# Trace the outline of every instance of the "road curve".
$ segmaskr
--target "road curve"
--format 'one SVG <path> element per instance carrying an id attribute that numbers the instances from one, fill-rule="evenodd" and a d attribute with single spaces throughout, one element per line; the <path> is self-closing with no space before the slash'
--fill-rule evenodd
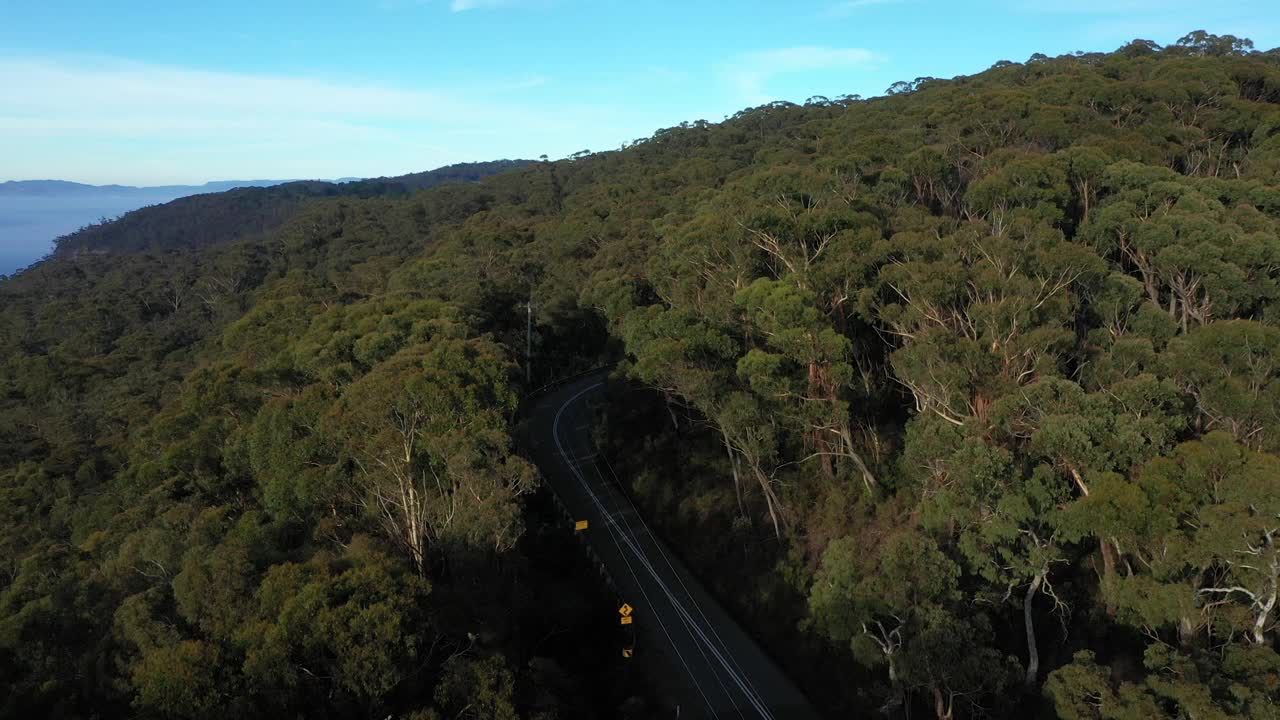
<path id="1" fill-rule="evenodd" d="M 682 719 L 699 718 L 754 720 L 817 720 L 818 714 L 781 670 L 705 590 L 659 538 L 655 536 L 625 492 L 610 463 L 599 452 L 592 439 L 592 413 L 587 402 L 603 390 L 606 375 L 602 370 L 547 391 L 533 399 L 527 415 L 526 446 L 549 484 L 574 519 L 589 522 L 584 538 L 606 569 L 621 597 L 634 608 L 635 654 L 660 653 L 664 661 L 645 665 L 658 668 L 658 684 Z"/>

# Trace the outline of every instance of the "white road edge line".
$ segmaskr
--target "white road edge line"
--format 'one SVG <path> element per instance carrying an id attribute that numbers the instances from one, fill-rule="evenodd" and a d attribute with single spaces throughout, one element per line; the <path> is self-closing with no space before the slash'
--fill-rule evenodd
<path id="1" fill-rule="evenodd" d="M 692 593 L 685 584 L 680 573 L 674 566 L 658 539 L 648 527 L 634 502 L 622 487 L 621 480 L 613 469 L 606 456 L 600 454 L 620 490 L 636 515 L 640 517 L 640 521 L 646 531 L 655 538 L 655 543 L 660 554 L 687 595 L 693 597 Z M 729 650 L 727 645 L 716 630 L 714 625 L 706 616 L 700 605 L 695 602 L 694 606 L 706 624 L 734 665 L 751 687 L 751 691 L 763 705 L 763 699 L 758 690 Z"/>
<path id="2" fill-rule="evenodd" d="M 773 716 L 763 703 L 747 685 L 737 669 L 730 664 L 697 624 L 688 611 L 676 598 L 670 587 L 661 579 L 652 565 L 634 543 L 623 534 L 623 541 L 627 543 L 658 586 L 666 595 L 673 606 L 717 658 L 721 665 L 761 716 L 767 720 L 773 720 Z M 561 415 L 567 407 L 583 395 L 599 388 L 604 383 L 596 383 L 581 390 L 564 402 L 557 412 L 553 426 L 553 436 L 561 453 L 562 459 L 566 457 L 559 439 L 558 430 Z M 616 524 L 605 510 L 603 504 L 585 480 L 578 468 L 570 465 L 581 486 L 588 494 L 597 508 L 610 524 Z"/>
<path id="3" fill-rule="evenodd" d="M 699 683 L 666 626 L 655 614 L 655 618 L 688 676 L 691 682 L 702 698 L 710 713 L 714 716 L 716 712 L 709 699 Z M 579 483 L 590 493 L 575 465 L 570 461 L 561 444 L 558 431 L 561 414 L 579 396 L 576 395 L 558 409 L 553 424 L 553 438 L 562 461 L 574 474 Z M 606 522 L 606 527 L 619 553 L 649 606 L 655 607 L 639 579 L 621 547 L 611 523 Z M 597 506 L 608 521 L 608 514 L 603 511 L 598 500 L 591 494 Z"/>

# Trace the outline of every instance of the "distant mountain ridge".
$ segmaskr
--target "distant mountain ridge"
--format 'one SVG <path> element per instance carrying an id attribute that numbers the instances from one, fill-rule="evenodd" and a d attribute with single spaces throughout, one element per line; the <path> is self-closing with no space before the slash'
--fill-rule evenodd
<path id="1" fill-rule="evenodd" d="M 169 202 L 180 197 L 224 192 L 235 188 L 276 186 L 289 181 L 283 180 L 232 180 L 208 182 L 200 185 L 131 186 L 118 184 L 94 185 L 64 180 L 39 179 L 0 182 L 0 277 L 28 265 L 51 252 L 55 239 L 95 223 L 101 223 L 140 208 Z"/>
<path id="2" fill-rule="evenodd" d="M 198 185 L 133 186 L 116 184 L 104 185 L 95 185 L 63 180 L 39 179 L 0 182 L 0 196 L 60 196 L 101 194 L 120 195 L 136 194 L 141 195 L 167 195 L 180 196 L 203 193 L 220 192 L 242 187 L 267 187 L 287 183 L 295 180 L 239 180 L 213 181 Z M 350 181 L 343 179 L 335 182 Z"/>
<path id="3" fill-rule="evenodd" d="M 376 197 L 405 195 L 449 182 L 476 182 L 491 175 L 524 167 L 533 160 L 498 160 L 487 162 L 455 164 L 420 173 L 343 182 L 301 181 L 280 182 L 266 187 L 238 187 L 219 192 L 197 193 L 129 212 L 118 218 L 87 226 L 57 239 L 54 255 L 66 257 L 86 253 L 94 254 L 132 252 L 156 249 L 201 247 L 230 241 L 274 229 L 282 224 L 303 205 L 314 200 L 333 197 Z"/>

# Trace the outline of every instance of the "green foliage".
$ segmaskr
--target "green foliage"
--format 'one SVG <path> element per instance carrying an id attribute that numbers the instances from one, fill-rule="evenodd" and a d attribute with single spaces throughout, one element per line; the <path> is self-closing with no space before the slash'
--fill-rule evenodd
<path id="1" fill-rule="evenodd" d="M 81 252 L 135 252 L 148 249 L 209 246 L 273 231 L 299 211 L 304 204 L 317 199 L 350 196 L 366 198 L 384 196 L 405 195 L 446 183 L 476 182 L 492 174 L 523 168 L 529 161 L 501 160 L 491 162 L 456 164 L 421 173 L 336 184 L 316 181 L 292 182 L 264 188 L 239 188 L 227 192 L 196 195 L 130 212 L 116 220 L 95 224 L 58 239 L 56 253 L 65 256 Z"/>
<path id="2" fill-rule="evenodd" d="M 492 656 L 480 660 L 458 657 L 453 658 L 445 665 L 443 677 L 436 693 L 437 702 L 446 717 L 465 718 L 477 720 L 515 720 L 519 717 L 512 701 L 513 689 L 513 678 L 500 658 Z"/>
<path id="3" fill-rule="evenodd" d="M 1276 376 L 1280 369 L 1273 363 L 1280 352 L 1280 328 L 1245 320 L 1233 320 L 1212 323 L 1175 340 L 1168 352 L 1170 373 L 1195 401 L 1206 428 L 1228 431 L 1239 441 L 1256 448 L 1276 450 L 1278 441 L 1276 423 L 1280 416 L 1280 382 Z"/>
<path id="4" fill-rule="evenodd" d="M 160 647 L 146 654 L 132 672 L 131 679 L 137 690 L 137 707 L 163 716 L 195 719 L 219 717 L 225 709 L 225 693 L 228 688 L 222 685 L 219 671 L 223 661 L 216 646 L 199 641 L 189 640 L 169 646 Z"/>
<path id="5" fill-rule="evenodd" d="M 142 211 L 62 240 L 56 256 L 0 285 L 0 716 L 574 717 L 661 714 L 612 682 L 615 647 L 577 612 L 521 613 L 530 602 L 576 608 L 591 581 L 536 573 L 550 525 L 512 435 L 520 397 L 541 383 L 609 361 L 625 371 L 610 438 L 638 501 L 831 716 L 888 712 L 958 717 L 1273 717 L 1280 694 L 1275 632 L 1280 574 L 1276 355 L 1280 350 L 1280 60 L 1244 39 L 1195 31 L 1168 48 L 1138 39 L 1115 51 L 1002 62 L 975 76 L 896 83 L 887 97 L 765 104 L 718 123 L 683 123 L 616 151 L 530 164 L 499 163 L 341 186 L 300 184 L 196 198 Z"/>
<path id="6" fill-rule="evenodd" d="M 294 691 L 315 677 L 367 703 L 385 696 L 407 678 L 430 650 L 423 639 L 432 637 L 426 600 L 430 585 L 358 539 L 343 556 L 330 558 L 321 553 L 303 565 L 286 563 L 273 566 L 264 577 L 256 593 L 257 606 L 238 627 L 239 641 L 245 645 L 244 673 L 272 693 Z"/>
<path id="7" fill-rule="evenodd" d="M 1127 682 L 1115 688 L 1110 669 L 1097 665 L 1093 651 L 1080 651 L 1075 656 L 1073 662 L 1054 671 L 1045 683 L 1045 693 L 1050 698 L 1057 716 L 1065 720 L 1132 720 L 1161 716 L 1161 709 L 1155 700 Z"/>

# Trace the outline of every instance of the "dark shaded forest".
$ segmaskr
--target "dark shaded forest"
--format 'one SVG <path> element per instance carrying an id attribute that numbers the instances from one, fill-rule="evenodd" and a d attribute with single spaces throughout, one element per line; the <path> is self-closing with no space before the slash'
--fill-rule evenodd
<path id="1" fill-rule="evenodd" d="M 0 717 L 257 717 L 566 718 L 663 716 L 662 703 L 616 652 L 611 602 L 517 446 L 520 400 L 531 388 L 583 368 L 615 364 L 607 437 L 613 464 L 659 529 L 830 717 L 1276 718 L 1279 693 L 1280 518 L 1280 51 L 1256 52 L 1248 40 L 1196 31 L 1168 48 L 1138 39 L 1116 51 L 1002 61 L 977 76 L 901 81 L 880 98 L 811 98 L 662 130 L 619 151 L 530 164 L 472 183 L 354 197 L 292 197 L 275 226 L 253 219 L 219 241 L 193 240 L 207 224 L 239 223 L 238 202 L 192 205 L 132 232 L 127 218 L 93 230 L 0 287 Z M 526 304 L 533 305 L 532 357 L 525 357 Z"/>

